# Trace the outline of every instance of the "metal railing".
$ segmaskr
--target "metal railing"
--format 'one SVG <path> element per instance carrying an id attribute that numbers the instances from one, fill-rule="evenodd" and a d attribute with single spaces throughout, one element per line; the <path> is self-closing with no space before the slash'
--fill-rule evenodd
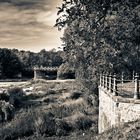
<path id="1" fill-rule="evenodd" d="M 112 94 L 112 95 L 117 96 L 130 97 L 136 99 L 140 99 L 139 90 L 140 90 L 139 77 L 137 73 L 135 74 L 137 75 L 133 75 L 133 79 L 131 80 L 124 80 L 124 76 L 122 74 L 121 79 L 117 79 L 117 77 L 114 73 L 114 75 L 102 74 L 100 76 L 100 87 L 106 90 Z"/>

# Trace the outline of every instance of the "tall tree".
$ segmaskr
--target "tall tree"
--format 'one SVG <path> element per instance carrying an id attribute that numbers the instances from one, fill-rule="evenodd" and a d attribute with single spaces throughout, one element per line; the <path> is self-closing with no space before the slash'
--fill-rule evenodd
<path id="1" fill-rule="evenodd" d="M 6 77 L 7 78 L 13 78 L 13 77 L 21 72 L 22 66 L 20 61 L 16 55 L 10 50 L 6 49 L 0 49 L 0 58 L 1 70 L 2 76 Z"/>
<path id="2" fill-rule="evenodd" d="M 65 27 L 65 31 L 64 36 L 62 39 L 65 43 L 65 47 L 64 49 L 66 53 L 67 57 L 67 61 L 76 67 L 78 81 L 80 81 L 90 92 L 97 87 L 98 76 L 100 72 L 106 71 L 111 72 L 120 73 L 125 70 L 129 75 L 132 71 L 132 69 L 136 70 L 140 69 L 139 68 L 140 59 L 139 61 L 140 51 L 139 38 L 140 32 L 139 28 L 140 16 L 139 14 L 140 0 L 123 0 L 125 1 L 117 0 L 86 0 L 88 1 L 80 0 L 63 0 L 62 6 L 59 8 L 58 13 L 59 17 L 56 21 L 56 26 L 60 29 Z"/>

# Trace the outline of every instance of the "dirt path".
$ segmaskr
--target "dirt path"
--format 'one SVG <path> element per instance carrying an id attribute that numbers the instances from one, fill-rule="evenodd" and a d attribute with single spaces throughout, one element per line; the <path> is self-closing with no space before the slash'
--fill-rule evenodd
<path id="1" fill-rule="evenodd" d="M 28 82 L 0 82 L 0 87 L 6 87 L 13 86 L 17 85 L 18 86 L 22 84 L 26 84 Z"/>
<path id="2" fill-rule="evenodd" d="M 0 82 L 0 87 L 4 87 L 15 86 L 16 85 L 17 86 L 25 84 L 26 84 L 30 81 L 24 81 L 20 82 Z M 76 80 L 73 79 L 69 79 L 65 80 L 46 80 L 47 83 L 51 83 L 60 82 L 71 82 Z"/>

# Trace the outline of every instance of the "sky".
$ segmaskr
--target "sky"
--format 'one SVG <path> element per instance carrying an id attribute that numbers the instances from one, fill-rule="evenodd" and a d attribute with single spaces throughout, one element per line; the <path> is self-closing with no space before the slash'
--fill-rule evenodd
<path id="1" fill-rule="evenodd" d="M 21 50 L 28 50 L 36 52 L 38 52 L 43 49 L 50 50 L 53 48 L 56 48 L 61 47 L 62 42 L 61 42 L 60 38 L 63 34 L 63 32 L 58 31 L 57 28 L 53 27 L 55 23 L 55 21 L 57 17 L 57 8 L 55 7 L 61 6 L 61 4 L 62 0 L 0 0 L 0 48 L 15 48 Z"/>

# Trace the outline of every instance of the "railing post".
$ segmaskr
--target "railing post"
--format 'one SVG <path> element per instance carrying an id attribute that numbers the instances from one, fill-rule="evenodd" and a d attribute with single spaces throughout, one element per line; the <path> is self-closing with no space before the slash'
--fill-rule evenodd
<path id="1" fill-rule="evenodd" d="M 119 95 L 117 93 L 117 84 L 116 75 L 114 75 L 113 78 L 113 95 L 115 96 Z"/>
<path id="2" fill-rule="evenodd" d="M 112 90 L 112 75 L 110 73 L 109 78 L 109 91 L 111 94 Z"/>
<path id="3" fill-rule="evenodd" d="M 37 74 L 36 67 L 34 67 L 34 80 L 37 79 Z"/>
<path id="4" fill-rule="evenodd" d="M 106 73 L 105 81 L 106 79 L 105 85 L 106 91 L 108 88 L 108 75 Z"/>
<path id="5" fill-rule="evenodd" d="M 137 73 L 136 72 L 135 81 L 135 88 L 134 95 L 134 99 L 139 99 L 140 98 L 139 93 L 139 77 Z"/>

